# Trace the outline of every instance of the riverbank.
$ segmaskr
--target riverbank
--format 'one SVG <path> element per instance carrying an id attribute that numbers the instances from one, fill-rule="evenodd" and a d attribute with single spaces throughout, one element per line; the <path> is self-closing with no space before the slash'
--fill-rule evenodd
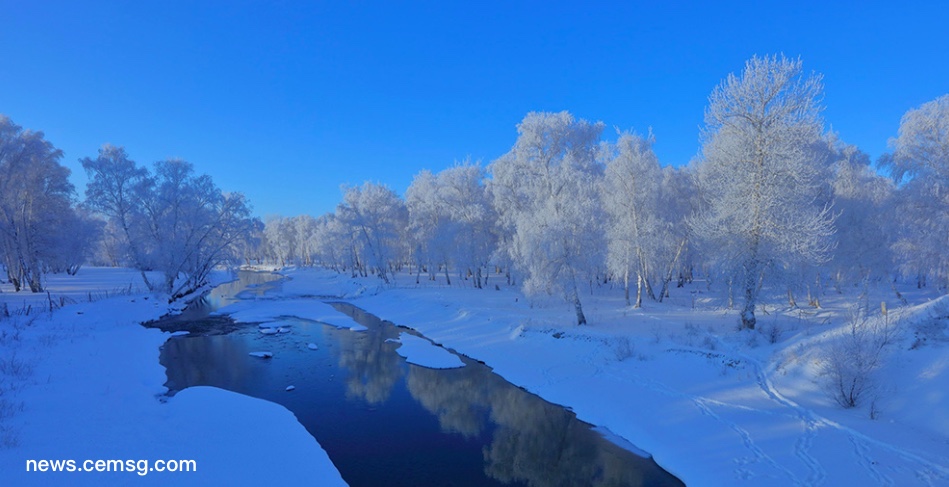
<path id="1" fill-rule="evenodd" d="M 677 290 L 673 298 L 662 304 L 647 302 L 643 310 L 624 307 L 618 292 L 587 296 L 584 303 L 590 326 L 574 326 L 569 308 L 555 301 L 527 300 L 518 290 L 501 285 L 483 290 L 425 282 L 416 286 L 414 276 L 399 276 L 394 286 L 382 286 L 375 277 L 353 279 L 323 270 L 285 270 L 291 280 L 282 284 L 282 296 L 338 296 L 384 319 L 416 329 L 434 341 L 490 365 L 498 374 L 546 399 L 571 408 L 580 419 L 605 427 L 652 454 L 660 465 L 690 485 L 935 485 L 949 480 L 949 402 L 943 393 L 949 384 L 945 314 L 947 298 L 907 291 L 908 306 L 902 307 L 889 288 L 870 290 L 864 301 L 886 304 L 893 331 L 858 407 L 843 410 L 827 391 L 823 365 L 848 335 L 850 309 L 857 292 L 824 296 L 823 308 L 762 307 L 758 331 L 736 331 L 737 313 L 725 307 L 725 298 L 702 285 Z"/>
<path id="2" fill-rule="evenodd" d="M 0 291 L 0 301 L 12 315 L 0 319 L 0 484 L 5 485 L 239 485 L 300 484 L 345 485 L 324 451 L 288 410 L 276 404 L 209 387 L 193 387 L 170 398 L 164 396 L 165 369 L 159 364 L 159 348 L 171 334 L 138 325 L 176 310 L 163 297 L 145 293 L 138 273 L 125 269 L 83 268 L 77 276 L 50 276 L 50 296 Z M 76 472 L 26 471 L 29 460 L 75 460 Z M 122 460 L 122 472 L 82 472 L 85 460 Z M 153 471 L 160 459 L 186 472 Z"/>

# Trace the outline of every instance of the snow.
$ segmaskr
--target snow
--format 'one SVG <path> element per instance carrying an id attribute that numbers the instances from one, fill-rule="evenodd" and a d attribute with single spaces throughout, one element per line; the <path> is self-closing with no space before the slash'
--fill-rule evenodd
<path id="1" fill-rule="evenodd" d="M 400 355 L 406 358 L 407 362 L 429 368 L 436 369 L 442 369 L 463 367 L 465 365 L 459 357 L 440 346 L 434 344 L 424 338 L 412 335 L 405 332 L 400 332 L 399 336 L 399 340 L 390 339 L 389 341 L 397 341 L 402 344 L 395 351 Z"/>
<path id="2" fill-rule="evenodd" d="M 167 298 L 139 293 L 134 273 L 125 269 L 81 269 L 75 279 L 53 275 L 49 281 L 51 295 L 82 297 L 94 292 L 100 300 L 90 303 L 82 299 L 55 311 L 0 319 L 0 358 L 6 365 L 0 376 L 0 406 L 11 405 L 14 414 L 0 414 L 0 484 L 22 486 L 65 485 L 252 485 L 287 484 L 346 485 L 322 448 L 288 410 L 279 405 L 211 387 L 194 387 L 165 398 L 165 371 L 158 361 L 159 347 L 172 335 L 137 325 L 168 312 Z M 194 459 L 198 472 L 157 473 L 81 473 L 25 472 L 27 459 L 147 459 Z M 28 294 L 3 291 L 0 300 L 11 306 L 36 298 Z M 103 290 L 127 288 L 131 281 L 133 293 L 107 293 Z M 18 364 L 15 377 L 10 364 Z"/>
<path id="3" fill-rule="evenodd" d="M 378 278 L 350 279 L 322 270 L 294 270 L 288 283 L 296 296 L 307 295 L 303 281 L 325 296 L 352 296 L 351 303 L 396 325 L 409 325 L 429 339 L 487 364 L 506 379 L 575 412 L 579 418 L 612 432 L 611 441 L 644 451 L 688 485 L 931 485 L 949 482 L 949 395 L 949 357 L 945 325 L 930 332 L 923 346 L 911 347 L 930 316 L 948 315 L 947 299 L 909 289 L 902 293 L 917 305 L 902 310 L 901 334 L 888 349 L 884 367 L 876 375 L 877 388 L 872 396 L 878 419 L 870 419 L 870 400 L 854 409 L 841 409 L 824 390 L 818 363 L 836 339 L 846 334 L 848 308 L 856 299 L 856 291 L 837 296 L 832 290 L 822 297 L 824 309 L 779 307 L 782 297 L 765 293 L 757 331 L 737 331 L 738 311 L 726 309 L 724 294 L 700 282 L 674 292 L 663 304 L 646 301 L 642 310 L 623 307 L 621 290 L 584 297 L 589 326 L 575 326 L 572 308 L 555 300 L 530 299 L 493 276 L 484 290 L 473 289 L 470 284 L 450 287 L 440 283 L 417 286 L 413 276 L 395 275 L 396 284 L 380 290 Z M 885 282 L 868 297 L 870 303 L 885 301 L 893 316 L 899 304 Z M 334 294 L 331 288 L 340 282 L 345 288 Z"/>
<path id="4" fill-rule="evenodd" d="M 492 275 L 485 290 L 474 289 L 462 279 L 452 288 L 438 282 L 415 286 L 414 276 L 395 275 L 395 284 L 383 288 L 375 277 L 354 279 L 322 270 L 295 269 L 278 289 L 223 310 L 244 321 L 286 328 L 282 318 L 291 315 L 353 329 L 355 322 L 313 296 L 342 298 L 379 317 L 420 331 L 426 339 L 402 332 L 400 352 L 422 366 L 432 366 L 431 354 L 458 359 L 445 348 L 484 362 L 508 380 L 573 411 L 616 444 L 649 456 L 689 485 L 940 485 L 949 482 L 949 379 L 949 298 L 913 289 L 901 290 L 911 304 L 901 309 L 887 283 L 871 291 L 868 303 L 885 302 L 899 328 L 874 375 L 874 390 L 858 408 L 842 409 L 825 391 L 819 363 L 834 344 L 846 339 L 848 307 L 857 298 L 854 290 L 822 295 L 824 309 L 788 308 L 776 296 L 766 296 L 757 331 L 736 331 L 737 312 L 725 308 L 723 293 L 701 282 L 674 291 L 664 304 L 645 301 L 643 310 L 624 307 L 619 290 L 585 297 L 589 326 L 575 326 L 572 308 L 559 302 L 530 299 Z M 169 398 L 163 396 L 164 369 L 158 364 L 158 347 L 172 335 L 135 325 L 169 311 L 162 297 L 126 291 L 92 303 L 79 300 L 54 311 L 0 320 L 0 482 L 4 485 L 48 485 L 66 474 L 24 472 L 25 459 L 195 459 L 199 473 L 135 475 L 134 483 L 217 484 L 344 484 L 324 451 L 287 410 L 278 405 L 213 388 L 192 387 Z M 83 269 L 77 278 L 100 289 L 121 288 L 135 274 L 125 270 Z M 129 482 L 127 474 L 72 474 L 68 477 L 76 486 Z M 89 296 L 79 285 L 53 275 L 50 295 Z M 41 297 L 3 292 L 0 301 L 11 304 Z"/>

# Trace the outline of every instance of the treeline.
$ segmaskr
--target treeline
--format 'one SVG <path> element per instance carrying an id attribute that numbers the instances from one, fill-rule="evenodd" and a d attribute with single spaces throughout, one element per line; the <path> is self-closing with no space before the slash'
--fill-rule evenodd
<path id="1" fill-rule="evenodd" d="M 527 293 L 557 293 L 574 305 L 578 323 L 585 323 L 581 300 L 584 290 L 606 285 L 622 285 L 629 305 L 640 306 L 644 299 L 659 301 L 697 275 L 727 285 L 730 299 L 741 299 L 743 326 L 753 328 L 758 297 L 766 283 L 785 287 L 791 305 L 804 296 L 817 307 L 822 288 L 908 276 L 924 287 L 930 279 L 945 287 L 949 273 L 949 127 L 949 94 L 910 111 L 901 120 L 898 136 L 890 141 L 893 149 L 876 163 L 891 176 L 880 175 L 866 154 L 826 130 L 821 116 L 821 76 L 804 74 L 801 61 L 776 56 L 750 59 L 740 75 L 730 75 L 710 94 L 700 154 L 688 167 L 662 167 L 653 150 L 653 134 L 619 133 L 613 141 L 602 141 L 603 124 L 576 119 L 568 113 L 529 113 L 518 126 L 518 136 L 511 150 L 485 167 L 468 161 L 437 173 L 422 170 L 402 197 L 383 185 L 371 183 L 343 188 L 343 199 L 333 214 L 272 219 L 265 224 L 260 246 L 251 251 L 250 259 L 281 264 L 318 265 L 359 276 L 375 275 L 388 283 L 395 271 L 411 272 L 417 281 L 442 276 L 449 284 L 459 279 L 483 289 L 491 278 L 521 285 Z"/>
<path id="2" fill-rule="evenodd" d="M 264 226 L 250 215 L 250 209 L 242 194 L 221 192 L 208 175 L 196 175 L 190 163 L 175 159 L 156 162 L 152 171 L 133 162 L 122 148 L 106 145 L 100 150 L 97 159 L 85 158 L 80 161 L 90 178 L 82 203 L 77 200 L 75 188 L 68 180 L 69 170 L 59 163 L 63 153 L 45 139 L 43 133 L 23 129 L 4 116 L 0 116 L 0 253 L 5 277 L 15 290 L 44 291 L 44 274 L 63 272 L 74 274 L 84 262 L 138 268 L 149 289 L 169 294 L 174 300 L 207 284 L 210 271 L 217 266 L 229 263 L 239 264 L 247 249 L 258 246 L 255 240 Z M 146 271 L 160 271 L 162 278 L 153 282 Z"/>

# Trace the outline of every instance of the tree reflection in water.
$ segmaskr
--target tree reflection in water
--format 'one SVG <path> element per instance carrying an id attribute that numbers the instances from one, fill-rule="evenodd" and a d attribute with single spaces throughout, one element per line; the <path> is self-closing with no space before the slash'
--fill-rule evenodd
<path id="1" fill-rule="evenodd" d="M 605 439 L 587 424 L 578 420 L 573 413 L 512 385 L 486 367 L 469 361 L 469 365 L 461 369 L 436 370 L 410 365 L 407 380 L 408 388 L 412 395 L 425 409 L 438 416 L 443 431 L 474 437 L 487 428 L 492 428 L 491 442 L 483 448 L 485 474 L 504 483 L 522 482 L 535 487 L 591 485 L 597 486 L 676 485 L 649 460 L 637 456 Z"/>
<path id="2" fill-rule="evenodd" d="M 327 330 L 328 335 L 338 343 L 338 364 L 348 372 L 346 376 L 347 397 L 351 399 L 361 399 L 373 406 L 387 401 L 394 386 L 402 376 L 403 372 L 401 365 L 403 359 L 395 352 L 396 344 L 385 342 L 389 338 L 398 338 L 398 331 L 392 327 L 381 327 L 372 327 L 364 332 L 354 332 L 350 330 L 332 328 Z"/>
<path id="3" fill-rule="evenodd" d="M 599 486 L 682 485 L 678 480 L 662 470 L 650 459 L 642 458 L 604 438 L 588 424 L 578 420 L 573 413 L 511 384 L 482 364 L 465 358 L 466 367 L 451 369 L 434 369 L 408 364 L 406 386 L 411 395 L 423 408 L 436 416 L 443 432 L 474 438 L 490 430 L 490 443 L 483 447 L 484 471 L 487 476 L 503 483 L 523 483 L 535 487 L 588 485 Z M 398 337 L 398 329 L 349 304 L 339 303 L 335 307 L 369 328 L 362 339 L 347 330 L 336 331 L 341 341 L 340 365 L 355 372 L 348 380 L 350 394 L 361 396 L 371 404 L 383 402 L 400 377 L 404 360 L 395 351 L 396 346 L 384 340 Z"/>
<path id="4" fill-rule="evenodd" d="M 227 335 L 204 336 L 199 339 L 169 339 L 162 347 L 159 362 L 166 366 L 167 386 L 171 395 L 185 387 L 209 385 L 235 391 L 245 390 L 247 382 L 254 380 L 254 375 L 250 369 L 251 363 L 247 359 L 250 351 L 244 342 L 236 341 Z"/>
<path id="5" fill-rule="evenodd" d="M 322 445 L 349 485 L 459 485 L 602 486 L 683 485 L 652 462 L 610 442 L 570 412 L 508 383 L 486 366 L 463 357 L 465 368 L 437 370 L 409 364 L 396 353 L 397 344 L 385 341 L 413 331 L 402 330 L 346 303 L 333 305 L 369 330 L 357 332 L 290 317 L 283 319 L 292 332 L 263 336 L 254 325 L 226 325 L 218 335 L 174 337 L 164 345 L 160 360 L 167 370 L 169 388 L 172 392 L 196 385 L 210 385 L 273 401 L 286 406 Z M 197 321 L 166 323 L 171 327 L 193 329 L 208 318 L 199 316 Z M 248 351 L 269 350 L 275 354 L 269 361 L 248 356 Z M 307 343 L 318 343 L 317 350 L 308 349 Z M 296 385 L 292 393 L 286 392 L 287 385 Z"/>

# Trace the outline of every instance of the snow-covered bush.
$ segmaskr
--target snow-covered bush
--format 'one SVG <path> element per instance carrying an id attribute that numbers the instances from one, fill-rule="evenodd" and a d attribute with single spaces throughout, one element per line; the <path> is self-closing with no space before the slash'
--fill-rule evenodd
<path id="1" fill-rule="evenodd" d="M 826 391 L 838 404 L 845 408 L 852 408 L 861 405 L 866 397 L 871 395 L 876 388 L 875 373 L 882 365 L 886 347 L 893 342 L 898 330 L 899 320 L 885 316 L 869 318 L 865 307 L 855 307 L 850 314 L 847 331 L 835 339 L 837 340 L 821 354 L 821 373 Z"/>

